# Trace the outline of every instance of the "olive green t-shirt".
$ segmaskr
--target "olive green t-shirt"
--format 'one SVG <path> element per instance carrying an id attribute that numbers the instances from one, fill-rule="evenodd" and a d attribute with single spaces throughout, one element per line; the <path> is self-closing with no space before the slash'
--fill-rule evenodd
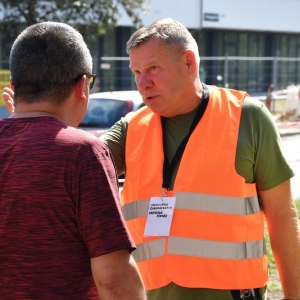
<path id="1" fill-rule="evenodd" d="M 281 140 L 275 121 L 269 111 L 261 101 L 248 97 L 243 102 L 238 139 L 235 164 L 237 173 L 244 178 L 247 183 L 256 183 L 258 191 L 267 190 L 273 188 L 294 176 L 293 172 L 284 156 Z M 198 299 L 213 300 L 233 300 L 230 291 L 195 288 L 187 288 L 172 283 L 162 288 L 148 291 L 148 300 L 194 300 Z M 164 119 L 164 139 L 165 151 L 170 162 L 171 161 L 179 145 L 188 132 L 193 119 L 196 113 L 197 108 L 187 114 Z M 120 174 L 126 171 L 125 162 L 125 146 L 127 127 L 130 116 L 126 116 L 114 125 L 106 134 L 101 136 L 102 140 L 110 149 L 114 158 L 118 174 Z M 266 287 L 255 287 L 260 288 L 260 292 L 262 299 L 266 299 Z M 173 184 L 178 168 L 178 164 L 174 171 L 171 184 Z"/>

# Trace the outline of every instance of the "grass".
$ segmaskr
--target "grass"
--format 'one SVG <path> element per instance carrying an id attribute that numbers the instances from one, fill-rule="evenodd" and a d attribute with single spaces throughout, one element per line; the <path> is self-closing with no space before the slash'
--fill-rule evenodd
<path id="1" fill-rule="evenodd" d="M 300 198 L 295 201 L 295 202 L 298 213 L 299 219 L 300 217 Z"/>
<path id="2" fill-rule="evenodd" d="M 266 239 L 265 237 L 267 251 L 269 266 L 269 278 L 270 280 L 268 286 L 268 291 L 271 292 L 278 291 L 282 291 L 282 288 L 279 280 L 276 266 L 272 252 L 270 244 L 270 241 L 268 233 L 266 233 Z M 300 217 L 300 199 L 296 199 L 295 202 L 296 208 L 297 208 L 299 219 Z"/>

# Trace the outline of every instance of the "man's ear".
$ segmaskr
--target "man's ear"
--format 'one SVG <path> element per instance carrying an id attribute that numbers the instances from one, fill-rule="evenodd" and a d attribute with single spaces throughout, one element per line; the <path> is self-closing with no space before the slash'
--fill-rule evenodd
<path id="1" fill-rule="evenodd" d="M 10 89 L 13 90 L 14 90 L 14 85 L 12 81 L 12 78 L 10 78 Z"/>
<path id="2" fill-rule="evenodd" d="M 86 75 L 83 75 L 78 81 L 75 85 L 75 90 L 76 96 L 85 101 L 87 100 L 86 89 L 87 89 L 86 82 Z"/>
<path id="3" fill-rule="evenodd" d="M 185 51 L 184 56 L 185 63 L 188 69 L 191 73 L 196 72 L 197 72 L 197 66 L 196 59 L 195 55 L 193 51 L 188 49 L 188 50 Z"/>

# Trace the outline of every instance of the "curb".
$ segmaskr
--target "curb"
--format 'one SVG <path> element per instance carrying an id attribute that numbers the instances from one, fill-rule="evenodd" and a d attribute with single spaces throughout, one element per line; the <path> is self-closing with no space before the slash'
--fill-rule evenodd
<path id="1" fill-rule="evenodd" d="M 295 121 L 291 122 L 276 122 L 280 135 L 281 136 L 290 136 L 300 134 L 300 122 L 298 121 Z"/>
<path id="2" fill-rule="evenodd" d="M 287 121 L 285 122 L 276 122 L 277 126 L 280 128 L 286 128 L 295 127 L 299 126 L 299 131 L 300 129 L 300 122 L 298 121 L 291 121 L 293 122 L 289 121 L 289 122 Z"/>
<path id="3" fill-rule="evenodd" d="M 281 132 L 279 131 L 281 137 L 291 136 L 295 135 L 300 134 L 300 129 L 299 131 L 295 131 L 291 132 L 293 131 L 285 132 Z"/>

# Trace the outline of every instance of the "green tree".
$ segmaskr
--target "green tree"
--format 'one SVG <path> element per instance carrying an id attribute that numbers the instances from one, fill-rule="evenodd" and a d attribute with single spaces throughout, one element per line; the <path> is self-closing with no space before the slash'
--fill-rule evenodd
<path id="1" fill-rule="evenodd" d="M 0 5 L 0 30 L 6 33 L 11 32 L 12 35 L 15 35 L 15 31 L 19 31 L 23 28 L 39 22 L 48 21 L 56 21 L 68 23 L 79 30 L 85 37 L 91 40 L 95 40 L 98 35 L 104 33 L 106 29 L 110 28 L 115 26 L 120 15 L 120 9 L 124 9 L 133 22 L 135 27 L 140 27 L 142 24 L 139 15 L 143 12 L 147 10 L 147 4 L 149 0 L 63 0 L 50 1 L 34 0 L 1 0 Z"/>

